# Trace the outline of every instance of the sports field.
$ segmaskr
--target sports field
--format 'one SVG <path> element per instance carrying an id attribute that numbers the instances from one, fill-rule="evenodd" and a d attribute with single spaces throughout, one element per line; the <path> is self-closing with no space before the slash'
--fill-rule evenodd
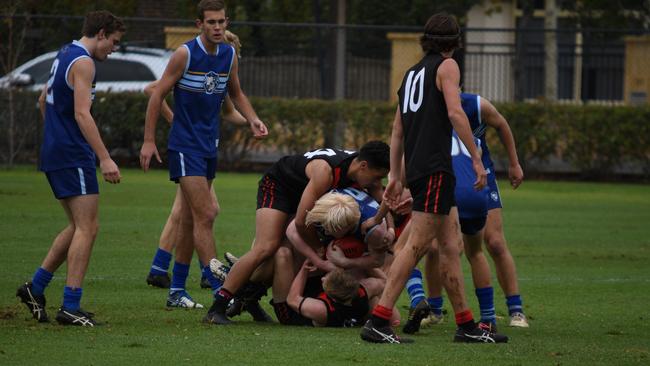
<path id="1" fill-rule="evenodd" d="M 505 318 L 499 320 L 500 330 L 511 338 L 506 345 L 452 344 L 454 326 L 449 315 L 441 325 L 421 331 L 413 345 L 373 345 L 360 341 L 358 329 L 317 329 L 255 324 L 247 314 L 238 318 L 235 325 L 224 327 L 204 325 L 200 321 L 206 310 L 165 310 L 166 291 L 146 287 L 145 278 L 175 192 L 164 171 L 143 172 L 124 169 L 121 185 L 100 184 L 100 230 L 85 282 L 82 308 L 95 312 L 103 327 L 85 329 L 37 324 L 14 296 L 17 286 L 31 277 L 57 232 L 66 224 L 63 212 L 53 197 L 44 176 L 30 167 L 0 172 L 0 365 L 120 364 L 125 365 L 244 365 L 259 364 L 290 365 L 343 364 L 401 365 L 618 364 L 650 364 L 650 185 L 543 182 L 526 182 L 514 192 L 501 182 L 506 235 L 517 264 L 524 307 L 532 327 L 528 329 L 508 329 Z M 239 255 L 248 248 L 253 236 L 257 174 L 218 174 L 215 183 L 222 210 L 214 230 L 220 256 L 225 249 Z M 61 302 L 65 268 L 60 269 L 47 291 L 48 311 L 52 318 Z M 197 301 L 209 306 L 212 295 L 199 287 L 199 271 L 194 260 L 187 289 Z M 493 275 L 497 315 L 507 315 L 503 297 Z M 478 310 L 470 279 L 466 276 L 469 300 L 476 315 Z M 405 318 L 407 301 L 404 295 L 398 304 Z"/>

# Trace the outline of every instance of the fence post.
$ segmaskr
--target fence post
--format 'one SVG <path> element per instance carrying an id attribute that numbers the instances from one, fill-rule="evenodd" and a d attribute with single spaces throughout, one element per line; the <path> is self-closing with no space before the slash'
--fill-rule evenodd
<path id="1" fill-rule="evenodd" d="M 545 63 L 544 67 L 545 79 L 544 95 L 547 100 L 552 101 L 557 100 L 558 93 L 558 84 L 557 43 L 557 15 L 556 0 L 545 0 L 545 18 L 544 22 L 545 56 Z"/>
<path id="2" fill-rule="evenodd" d="M 336 32 L 336 61 L 335 84 L 335 100 L 340 101 L 345 99 L 346 69 L 346 30 L 344 26 L 346 23 L 346 0 L 337 0 L 337 24 L 338 26 Z M 345 143 L 345 128 L 346 124 L 344 120 L 341 112 L 339 112 L 334 128 L 334 134 L 331 140 L 334 147 L 343 148 Z"/>

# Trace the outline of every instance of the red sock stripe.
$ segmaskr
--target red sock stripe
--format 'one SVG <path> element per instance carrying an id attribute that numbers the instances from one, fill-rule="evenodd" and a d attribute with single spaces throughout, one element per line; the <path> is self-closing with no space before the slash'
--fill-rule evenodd
<path id="1" fill-rule="evenodd" d="M 372 315 L 376 316 L 383 319 L 388 320 L 392 317 L 392 309 L 379 305 L 378 305 L 372 310 Z"/>
<path id="2" fill-rule="evenodd" d="M 438 173 L 438 178 L 437 183 L 435 200 L 433 213 L 438 213 L 438 209 L 439 195 L 442 183 L 443 174 L 442 173 Z"/>
<path id="3" fill-rule="evenodd" d="M 427 188 L 427 192 L 425 202 L 424 213 L 428 212 L 429 199 L 431 191 L 431 187 L 433 179 L 433 176 L 430 176 L 429 183 L 428 181 Z"/>
<path id="4" fill-rule="evenodd" d="M 218 292 L 218 295 L 222 296 L 224 299 L 229 300 L 233 297 L 233 294 L 228 290 L 222 287 Z"/>
<path id="5" fill-rule="evenodd" d="M 469 322 L 469 321 L 473 321 L 473 316 L 471 310 L 468 309 L 455 314 L 456 324 L 458 325 Z"/>

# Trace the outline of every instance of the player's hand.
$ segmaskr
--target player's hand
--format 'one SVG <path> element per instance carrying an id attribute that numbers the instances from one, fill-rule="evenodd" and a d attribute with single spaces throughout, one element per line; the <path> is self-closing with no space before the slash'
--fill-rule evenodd
<path id="1" fill-rule="evenodd" d="M 344 268 L 346 263 L 347 258 L 342 250 L 336 244 L 335 246 L 333 242 L 328 245 L 327 250 L 327 254 L 326 254 L 328 261 L 338 267 Z"/>
<path id="2" fill-rule="evenodd" d="M 250 127 L 253 133 L 254 138 L 258 139 L 262 139 L 266 137 L 268 134 L 268 130 L 266 126 L 262 121 L 258 119 L 259 120 L 255 120 L 250 123 Z"/>
<path id="3" fill-rule="evenodd" d="M 475 190 L 478 191 L 482 189 L 486 186 L 487 182 L 487 173 L 480 159 L 474 160 L 474 158 L 472 163 L 474 171 L 476 174 L 477 178 L 473 185 Z"/>
<path id="4" fill-rule="evenodd" d="M 110 158 L 107 158 L 100 161 L 100 169 L 102 173 L 104 180 L 112 184 L 120 183 L 121 177 L 119 169 L 116 163 Z"/>
<path id="5" fill-rule="evenodd" d="M 412 210 L 413 199 L 410 193 L 410 189 L 404 189 L 402 194 L 400 198 L 400 203 L 396 206 L 394 210 L 393 210 L 396 214 L 403 215 L 409 214 Z"/>
<path id="6" fill-rule="evenodd" d="M 336 269 L 337 267 L 329 260 L 321 260 L 317 265 L 318 269 L 319 269 L 325 272 L 330 272 Z"/>
<path id="7" fill-rule="evenodd" d="M 149 142 L 145 141 L 141 147 L 140 156 L 140 165 L 145 173 L 149 168 L 152 156 L 155 156 L 158 162 L 162 163 L 159 153 L 156 146 L 154 142 Z"/>
<path id="8" fill-rule="evenodd" d="M 301 270 L 308 272 L 314 272 L 319 269 L 318 268 L 312 264 L 310 260 L 308 259 L 306 259 L 303 264 L 301 268 Z"/>
<path id="9" fill-rule="evenodd" d="M 390 208 L 394 210 L 399 205 L 401 196 L 403 189 L 400 179 L 391 179 L 387 185 L 382 198 L 386 201 Z"/>
<path id="10" fill-rule="evenodd" d="M 362 223 L 361 228 L 361 232 L 364 236 L 366 234 L 368 230 L 381 223 L 381 221 L 377 222 L 377 220 L 375 220 L 375 217 L 371 217 Z"/>
<path id="11" fill-rule="evenodd" d="M 523 171 L 519 163 L 516 164 L 509 167 L 508 172 L 510 183 L 513 188 L 513 189 L 517 189 L 521 184 L 523 180 L 524 176 Z"/>

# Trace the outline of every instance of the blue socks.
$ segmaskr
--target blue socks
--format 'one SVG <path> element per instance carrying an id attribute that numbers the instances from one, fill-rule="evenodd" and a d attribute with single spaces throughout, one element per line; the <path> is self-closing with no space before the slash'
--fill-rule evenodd
<path id="1" fill-rule="evenodd" d="M 82 295 L 82 288 L 78 288 L 74 289 L 65 285 L 64 289 L 63 300 L 63 308 L 68 311 L 74 312 L 80 309 L 80 302 Z"/>
<path id="2" fill-rule="evenodd" d="M 185 289 L 186 282 L 189 272 L 190 265 L 177 262 L 175 262 L 173 270 L 171 283 L 170 288 L 170 294 L 178 291 L 184 291 Z"/>
<path id="3" fill-rule="evenodd" d="M 485 323 L 489 323 L 496 324 L 496 316 L 493 297 L 493 287 L 486 287 L 484 288 L 479 288 L 475 289 L 475 291 L 479 304 L 481 315 L 481 322 Z"/>
<path id="4" fill-rule="evenodd" d="M 507 296 L 506 298 L 506 302 L 510 316 L 514 313 L 523 313 L 522 302 L 520 295 L 514 295 L 512 296 Z"/>
<path id="5" fill-rule="evenodd" d="M 32 280 L 31 292 L 35 295 L 43 295 L 45 289 L 49 284 L 53 277 L 53 273 L 51 273 L 41 267 L 39 267 L 34 274 Z"/>
<path id="6" fill-rule="evenodd" d="M 413 308 L 420 302 L 425 299 L 425 295 L 423 287 L 422 275 L 419 269 L 414 268 L 410 275 L 408 280 L 406 286 L 411 303 L 410 307 Z"/>
<path id="7" fill-rule="evenodd" d="M 433 298 L 428 298 L 427 301 L 429 305 L 430 309 L 434 315 L 438 315 L 438 316 L 442 315 L 443 307 L 443 298 L 444 297 L 441 296 Z"/>
<path id="8" fill-rule="evenodd" d="M 218 279 L 217 279 L 211 271 L 209 265 L 205 265 L 207 266 L 202 266 L 202 273 L 203 277 L 207 278 L 211 286 L 212 293 L 216 298 L 217 293 L 222 286 L 224 284 Z"/>
<path id="9" fill-rule="evenodd" d="M 158 248 L 158 249 L 154 257 L 150 271 L 150 275 L 166 275 L 172 258 L 172 254 L 162 249 Z"/>

